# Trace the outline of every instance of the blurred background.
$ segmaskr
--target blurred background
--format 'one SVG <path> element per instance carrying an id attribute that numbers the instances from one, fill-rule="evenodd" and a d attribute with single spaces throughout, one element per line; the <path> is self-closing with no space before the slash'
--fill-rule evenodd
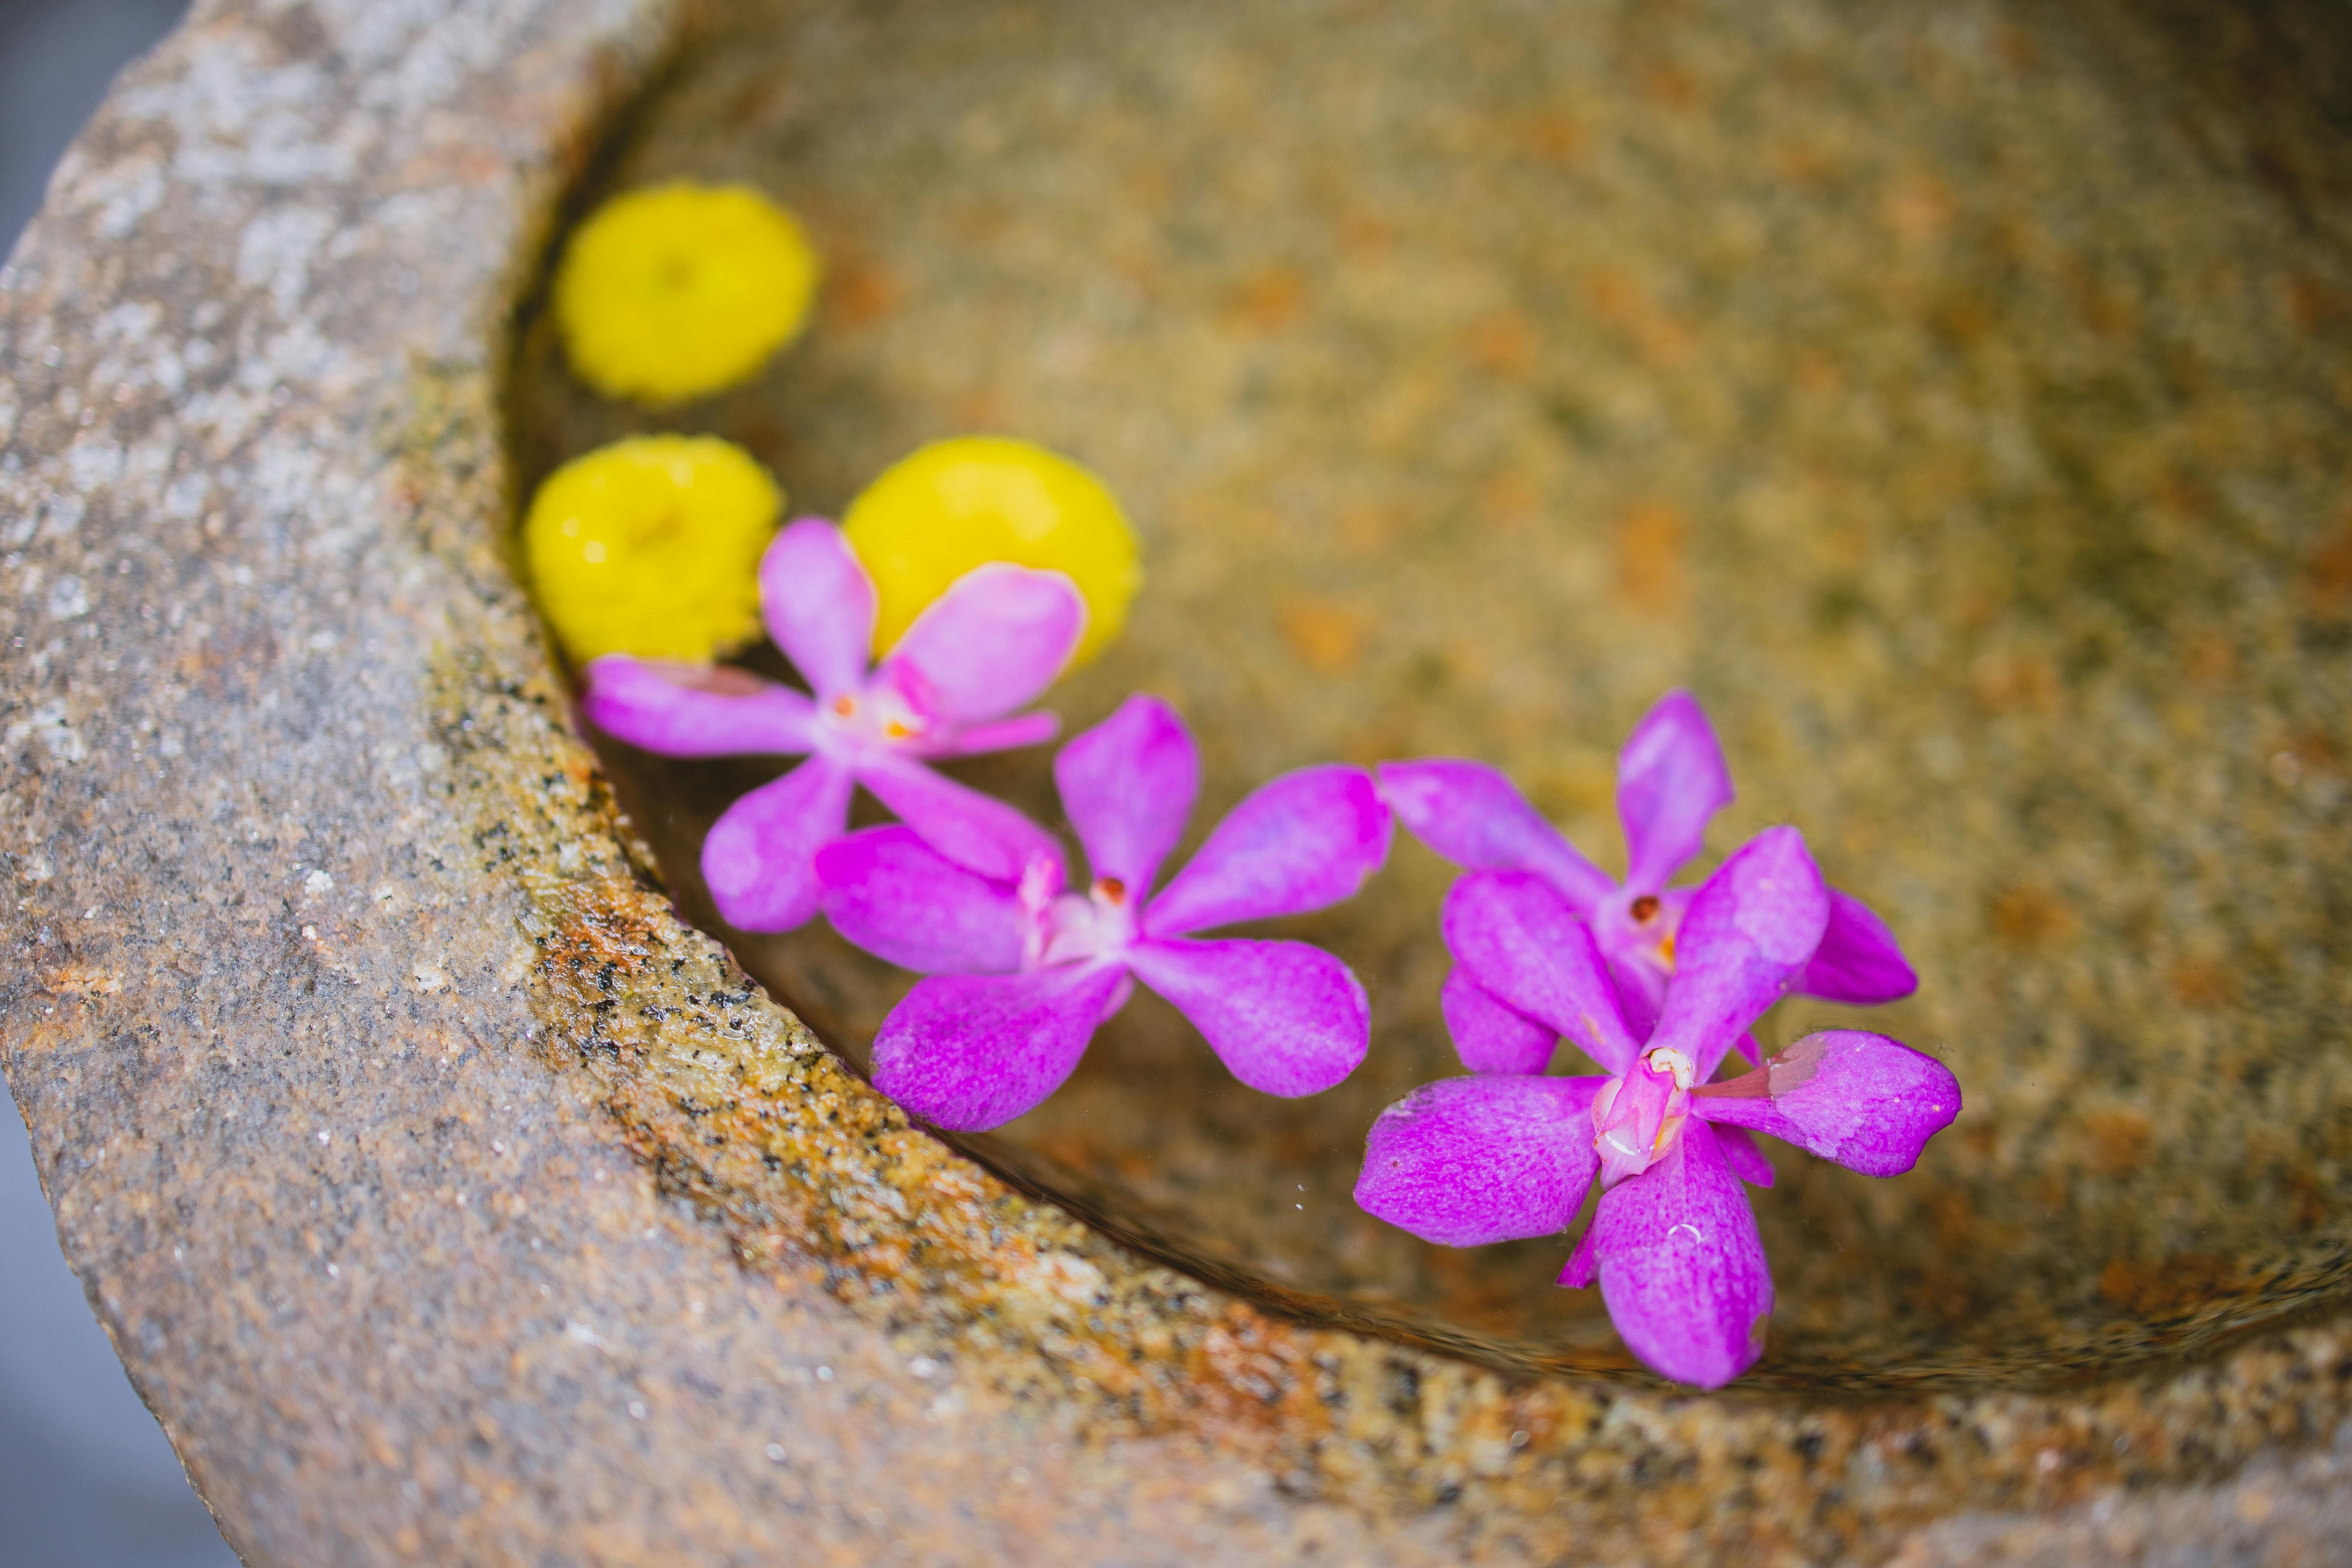
<path id="1" fill-rule="evenodd" d="M 21 1119 L 0 1086 L 0 1568 L 234 1568 L 236 1562 L 193 1492 L 160 1429 L 131 1389 L 58 1249 L 52 1217 L 42 1196 Z M 0 0 L 0 252 L 10 250 L 38 204 L 51 169 L 122 67 L 164 35 L 185 10 L 186 0 Z"/>

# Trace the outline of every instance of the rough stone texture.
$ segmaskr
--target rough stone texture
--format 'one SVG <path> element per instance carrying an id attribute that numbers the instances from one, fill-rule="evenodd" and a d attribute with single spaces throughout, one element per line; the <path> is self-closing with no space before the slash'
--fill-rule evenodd
<path id="1" fill-rule="evenodd" d="M 2336 1455 L 2298 1456 L 2352 1409 L 2352 1337 L 2334 1317 L 2237 1342 L 2216 1358 L 2078 1388 L 1839 1402 L 1505 1377 L 1419 1351 L 1280 1319 L 1124 1251 L 910 1129 L 668 909 L 607 797 L 499 553 L 508 483 L 491 410 L 506 310 L 604 110 L 654 62 L 668 16 L 631 4 L 215 4 L 128 80 L 75 153 L 0 289 L 0 508 L 8 632 L 0 842 L 13 879 L 0 1046 L 72 1263 L 231 1539 L 254 1563 L 1823 1561 L 2146 1560 L 2328 1560 L 2352 1525 Z"/>

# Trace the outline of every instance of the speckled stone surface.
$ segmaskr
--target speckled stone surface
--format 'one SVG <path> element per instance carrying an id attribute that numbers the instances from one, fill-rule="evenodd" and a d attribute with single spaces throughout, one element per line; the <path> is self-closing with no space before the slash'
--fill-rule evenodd
<path id="1" fill-rule="evenodd" d="M 254 1563 L 1989 1562 L 2333 1561 L 2352 1524 L 2335 1436 L 2352 1409 L 2352 1334 L 2325 1295 L 2291 1321 L 2059 1389 L 2018 1381 L 1830 1394 L 1784 1384 L 1705 1399 L 1619 1380 L 1522 1376 L 1271 1312 L 1122 1248 L 908 1126 L 671 908 L 583 745 L 500 551 L 511 486 L 494 410 L 506 326 L 563 193 L 593 162 L 604 116 L 657 66 L 673 17 L 656 6 L 337 3 L 212 5 L 126 82 L 75 153 L 0 286 L 0 594 L 12 609 L 0 686 L 10 970 L 0 982 L 0 1061 L 26 1119 L 70 1261 L 231 1540 Z M 2282 788 L 2328 776 L 2338 752 L 2294 740 L 2257 752 Z M 2307 198 L 2308 128 L 2254 159 Z M 2333 615 L 2350 574 L 2318 540 L 2305 588 Z M 2030 662 L 1989 667 L 1993 698 L 2042 692 Z M 2008 930 L 2048 935 L 2045 906 L 2015 906 Z"/>

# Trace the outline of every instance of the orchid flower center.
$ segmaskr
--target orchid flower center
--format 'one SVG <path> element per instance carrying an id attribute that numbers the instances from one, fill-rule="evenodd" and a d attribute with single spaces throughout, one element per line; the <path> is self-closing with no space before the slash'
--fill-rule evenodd
<path id="1" fill-rule="evenodd" d="M 1603 1185 L 1612 1185 L 1643 1171 L 1671 1152 L 1687 1120 L 1690 1091 L 1697 1075 L 1695 1060 L 1684 1051 L 1670 1047 L 1652 1049 L 1623 1074 L 1603 1086 L 1593 1100 L 1594 1149 L 1601 1163 Z"/>
<path id="2" fill-rule="evenodd" d="M 1115 960 L 1132 944 L 1137 935 L 1136 912 L 1125 884 L 1117 878 L 1101 878 L 1085 893 L 1065 892 L 1053 899 L 1042 912 L 1042 940 L 1037 945 L 1038 966 Z"/>
<path id="3" fill-rule="evenodd" d="M 1617 964 L 1633 966 L 1650 974 L 1654 986 L 1660 985 L 1674 969 L 1674 943 L 1680 913 L 1659 893 L 1624 889 L 1604 902 L 1592 917 L 1592 929 L 1605 953 Z"/>
<path id="4" fill-rule="evenodd" d="M 851 747 L 877 745 L 896 750 L 923 740 L 931 729 L 931 721 L 901 694 L 884 682 L 876 682 L 861 693 L 839 693 L 826 705 L 825 716 L 834 733 Z"/>

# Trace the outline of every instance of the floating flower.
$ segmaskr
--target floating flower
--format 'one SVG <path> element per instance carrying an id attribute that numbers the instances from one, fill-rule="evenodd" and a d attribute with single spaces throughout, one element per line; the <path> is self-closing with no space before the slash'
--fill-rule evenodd
<path id="1" fill-rule="evenodd" d="M 1379 771 L 1383 793 L 1407 828 L 1435 852 L 1469 870 L 1514 869 L 1534 873 L 1588 923 L 1637 1030 L 1646 1032 L 1658 1017 L 1675 972 L 1679 931 L 1694 892 L 1665 885 L 1701 848 L 1707 821 L 1735 795 L 1720 747 L 1698 701 L 1684 690 L 1663 697 L 1637 725 L 1620 753 L 1617 802 L 1629 851 L 1627 875 L 1622 886 L 1596 867 L 1530 805 L 1504 774 L 1483 763 L 1446 759 L 1382 763 Z M 1795 985 L 1801 993 L 1840 1003 L 1875 1006 L 1916 990 L 1916 977 L 1884 921 L 1861 900 L 1831 889 L 1826 932 Z M 1549 1063 L 1555 1032 L 1502 1005 L 1457 968 L 1444 985 L 1442 1006 L 1465 1063 L 1476 1071 L 1538 1073 Z"/>
<path id="2" fill-rule="evenodd" d="M 1153 892 L 1155 875 L 1181 836 L 1198 788 L 1198 753 L 1181 720 L 1160 700 L 1138 695 L 1057 754 L 1055 782 L 1094 875 L 1086 892 L 1068 890 L 1059 852 L 1032 856 L 1018 879 L 992 879 L 950 858 L 908 828 L 869 829 L 841 839 L 818 857 L 825 914 L 847 939 L 900 965 L 931 973 L 887 1016 L 874 1043 L 874 1083 L 913 1114 L 952 1131 L 994 1128 L 1041 1104 L 1072 1072 L 1097 1026 L 1120 1009 L 1138 979 L 1181 1010 L 1239 1080 L 1262 1092 L 1294 1098 L 1334 1087 L 1360 1062 L 1370 1043 L 1365 992 L 1341 961 L 1305 942 L 1271 940 L 1195 940 L 1202 930 L 1318 910 L 1349 897 L 1385 858 L 1391 823 L 1369 774 L 1349 766 L 1311 767 L 1276 778 L 1244 799 L 1167 886 Z"/>
<path id="3" fill-rule="evenodd" d="M 853 502 L 844 519 L 844 530 L 877 580 L 881 597 L 877 647 L 886 647 L 963 572 L 985 561 L 999 560 L 1066 574 L 1087 598 L 1090 620 L 1075 659 L 1088 659 L 1116 635 L 1140 581 L 1135 540 L 1111 492 L 1089 471 L 1033 443 L 1011 438 L 970 437 L 929 444 L 887 469 Z"/>
<path id="4" fill-rule="evenodd" d="M 1760 1131 L 1870 1175 L 1891 1176 L 1911 1169 L 1927 1140 L 1958 1113 L 1959 1086 L 1942 1064 L 1889 1037 L 1856 1030 L 1811 1034 L 1739 1079 L 1709 1082 L 1718 1064 L 1754 1021 L 1804 973 L 1832 918 L 1832 900 L 1795 829 L 1763 833 L 1727 861 L 1691 898 L 1679 928 L 1676 978 L 1645 1041 L 1626 1016 L 1591 925 L 1572 916 L 1541 876 L 1518 870 L 1473 873 L 1447 899 L 1444 934 L 1457 961 L 1494 998 L 1567 1037 L 1608 1070 L 1609 1077 L 1479 1076 L 1433 1082 L 1384 1111 L 1372 1129 L 1355 1197 L 1363 1209 L 1430 1241 L 1459 1247 L 1563 1232 L 1598 1174 L 1603 1190 L 1593 1219 L 1559 1279 L 1564 1287 L 1599 1286 L 1626 1346 L 1651 1368 L 1679 1381 L 1714 1388 L 1740 1374 L 1759 1355 L 1774 1295 L 1753 1214 L 1736 1177 L 1769 1187 L 1774 1173 L 1748 1135 Z"/>
<path id="5" fill-rule="evenodd" d="M 555 319 L 574 371 L 588 385 L 607 395 L 660 406 L 707 395 L 746 379 L 801 330 L 808 316 L 820 272 L 816 255 L 794 218 L 759 192 L 747 186 L 675 182 L 631 192 L 608 201 L 579 226 L 566 247 L 552 286 Z"/>
<path id="6" fill-rule="evenodd" d="M 523 526 L 525 562 L 541 606 L 568 656 L 580 662 L 614 652 L 700 663 L 751 641 L 759 632 L 756 566 L 774 534 L 784 495 L 759 463 L 740 448 L 717 437 L 663 435 L 627 437 L 565 463 L 539 486 Z"/>
<path id="7" fill-rule="evenodd" d="M 742 930 L 782 931 L 803 923 L 815 910 L 818 889 L 812 861 L 822 846 L 844 834 L 853 786 L 860 785 L 960 862 L 1004 879 L 1015 879 L 1034 853 L 1055 853 L 1052 838 L 1013 809 L 935 773 L 926 762 L 1050 741 L 1057 726 L 1050 712 L 1004 717 L 1037 696 L 1066 663 L 1083 629 L 1085 605 L 1064 576 L 997 563 L 972 569 L 918 619 L 878 668 L 867 671 L 876 600 L 874 585 L 833 524 L 805 518 L 780 532 L 758 565 L 758 593 L 771 635 L 811 686 L 814 698 L 733 668 L 667 666 L 617 654 L 590 663 L 583 708 L 596 727 L 626 742 L 671 756 L 807 752 L 809 761 L 736 801 L 713 826 L 702 848 L 702 872 L 722 918 Z"/>

